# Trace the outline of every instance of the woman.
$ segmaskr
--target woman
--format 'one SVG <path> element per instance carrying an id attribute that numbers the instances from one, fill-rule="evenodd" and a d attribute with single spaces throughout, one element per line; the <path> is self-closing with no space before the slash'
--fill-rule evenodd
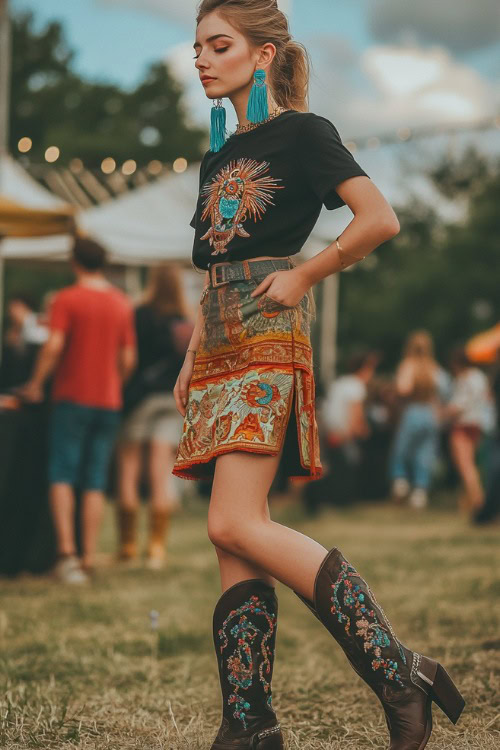
<path id="1" fill-rule="evenodd" d="M 218 555 L 223 593 L 214 610 L 213 629 L 223 700 L 223 717 L 212 750 L 234 749 L 275 750 L 283 747 L 282 733 L 272 706 L 271 688 L 277 620 L 276 579 L 293 589 L 340 643 L 352 665 L 381 699 L 390 724 L 393 750 L 423 748 L 431 731 L 430 703 L 436 699 L 456 721 L 463 705 L 460 695 L 440 665 L 403 647 L 397 640 L 365 582 L 335 547 L 330 552 L 313 540 L 270 519 L 267 495 L 282 454 L 288 475 L 315 478 L 321 474 L 314 409 L 314 388 L 309 330 L 312 285 L 323 278 L 357 262 L 400 229 L 393 210 L 343 145 L 332 123 L 305 110 L 308 76 L 306 53 L 291 39 L 286 18 L 272 0 L 204 0 L 199 7 L 195 46 L 197 68 L 208 99 L 227 97 L 235 108 L 240 127 L 224 143 L 224 124 L 219 112 L 212 115 L 211 149 L 201 163 L 200 193 L 193 223 L 195 230 L 193 259 L 196 266 L 207 270 L 199 317 L 173 393 L 186 422 L 173 473 L 190 479 L 214 476 L 207 531 Z M 296 267 L 288 257 L 300 251 L 324 204 L 332 209 L 346 203 L 356 216 L 339 239 L 313 258 Z"/>
<path id="2" fill-rule="evenodd" d="M 450 432 L 450 448 L 452 457 L 463 483 L 465 491 L 463 506 L 465 511 L 472 514 L 479 511 L 484 503 L 484 491 L 479 470 L 476 464 L 476 450 L 489 422 L 488 417 L 495 413 L 488 379 L 484 373 L 470 362 L 464 349 L 458 347 L 451 356 L 451 370 L 454 376 L 452 395 L 446 412 L 452 421 Z"/>
<path id="3" fill-rule="evenodd" d="M 428 504 L 428 493 L 436 460 L 439 433 L 438 412 L 441 400 L 445 395 L 447 377 L 434 358 L 432 339 L 426 331 L 417 331 L 410 335 L 406 344 L 404 355 L 396 374 L 396 386 L 398 394 L 404 404 L 393 447 L 392 464 L 393 494 L 395 501 L 402 501 L 413 486 L 409 499 L 410 506 L 420 509 Z"/>
<path id="4" fill-rule="evenodd" d="M 163 264 L 151 269 L 149 284 L 142 304 L 137 307 L 135 315 L 138 355 L 138 365 L 125 390 L 124 406 L 127 416 L 122 427 L 118 448 L 119 499 L 118 506 L 118 520 L 120 540 L 119 557 L 124 562 L 136 561 L 137 555 L 137 523 L 139 507 L 139 492 L 144 447 L 147 448 L 147 477 L 150 491 L 149 538 L 146 563 L 152 569 L 162 568 L 165 562 L 165 541 L 171 512 L 176 502 L 171 472 L 174 461 L 175 451 L 182 429 L 182 420 L 177 411 L 172 393 L 193 328 L 188 319 L 188 310 L 183 291 L 179 269 L 171 264 Z"/>

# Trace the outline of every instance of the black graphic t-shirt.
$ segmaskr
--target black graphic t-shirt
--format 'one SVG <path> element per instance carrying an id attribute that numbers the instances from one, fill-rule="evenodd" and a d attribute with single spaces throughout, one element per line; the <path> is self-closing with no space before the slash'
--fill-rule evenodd
<path id="1" fill-rule="evenodd" d="M 222 149 L 216 153 L 208 151 L 203 158 L 200 169 L 200 191 L 195 214 L 190 223 L 195 230 L 192 261 L 198 268 L 205 269 L 218 261 L 245 260 L 261 256 L 285 257 L 299 252 L 309 236 L 318 218 L 323 204 L 328 209 L 335 209 L 345 204 L 335 190 L 344 180 L 356 176 L 368 176 L 343 144 L 336 128 L 329 120 L 315 114 L 290 110 L 252 130 L 229 137 Z"/>

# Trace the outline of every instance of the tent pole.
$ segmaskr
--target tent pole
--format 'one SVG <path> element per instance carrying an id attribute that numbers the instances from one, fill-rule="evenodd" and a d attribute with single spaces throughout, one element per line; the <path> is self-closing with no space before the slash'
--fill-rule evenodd
<path id="1" fill-rule="evenodd" d="M 339 273 L 335 273 L 323 278 L 320 338 L 321 342 L 320 349 L 320 365 L 321 381 L 323 388 L 323 392 L 327 393 L 328 389 L 336 374 L 337 356 L 338 301 L 339 299 Z"/>
<path id="2" fill-rule="evenodd" d="M 10 60 L 11 56 L 10 41 L 10 24 L 8 10 L 8 0 L 0 0 L 0 160 L 8 153 L 8 146 L 9 109 L 10 71 Z M 0 342 L 3 342 L 3 318 L 4 296 L 4 261 L 2 253 L 2 243 L 0 237 Z M 0 174 L 0 193 L 4 187 L 1 183 L 1 171 Z M 0 344 L 0 365 L 3 346 Z"/>

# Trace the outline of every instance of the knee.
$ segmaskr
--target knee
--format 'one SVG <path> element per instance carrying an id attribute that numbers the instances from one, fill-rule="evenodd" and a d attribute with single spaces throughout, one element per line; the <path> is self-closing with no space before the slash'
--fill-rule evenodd
<path id="1" fill-rule="evenodd" d="M 240 555 L 244 553 L 248 544 L 248 527 L 246 523 L 244 531 L 238 522 L 232 520 L 209 515 L 208 522 L 208 536 L 213 545 L 224 552 L 234 555 Z"/>
<path id="2" fill-rule="evenodd" d="M 224 519 L 212 516 L 209 513 L 207 528 L 209 538 L 212 544 L 217 548 L 226 552 L 232 553 L 234 549 L 236 538 L 236 534 L 231 524 Z"/>

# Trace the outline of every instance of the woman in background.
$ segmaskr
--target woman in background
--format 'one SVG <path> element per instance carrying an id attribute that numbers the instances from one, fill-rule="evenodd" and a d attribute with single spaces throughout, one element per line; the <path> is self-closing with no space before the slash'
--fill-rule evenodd
<path id="1" fill-rule="evenodd" d="M 445 398 L 447 386 L 447 377 L 434 358 L 432 337 L 425 331 L 416 331 L 409 336 L 403 358 L 397 369 L 396 378 L 397 391 L 404 404 L 393 447 L 391 466 L 394 499 L 400 503 L 409 493 L 409 505 L 415 508 L 424 508 L 428 502 L 428 493 L 437 456 L 438 436 L 439 427 L 438 412 L 441 401 Z"/>
<path id="2" fill-rule="evenodd" d="M 121 431 L 118 452 L 119 491 L 118 520 L 120 541 L 119 556 L 122 561 L 134 561 L 137 557 L 137 523 L 144 448 L 147 447 L 147 477 L 150 496 L 147 566 L 154 569 L 163 567 L 165 560 L 165 541 L 171 512 L 178 503 L 171 472 L 174 463 L 175 451 L 182 429 L 182 420 L 176 408 L 173 391 L 178 372 L 182 364 L 193 328 L 189 320 L 188 308 L 182 287 L 180 269 L 172 264 L 162 264 L 151 269 L 148 287 L 144 299 L 135 312 L 138 352 L 138 366 L 127 385 L 124 396 L 126 418 Z"/>
<path id="3" fill-rule="evenodd" d="M 453 352 L 450 365 L 454 378 L 452 394 L 446 413 L 452 420 L 450 432 L 450 448 L 453 461 L 462 480 L 465 492 L 461 505 L 466 512 L 476 513 L 484 504 L 484 490 L 476 460 L 476 451 L 482 436 L 489 423 L 494 421 L 494 409 L 488 379 L 480 369 L 471 364 L 464 349 L 458 348 Z"/>

